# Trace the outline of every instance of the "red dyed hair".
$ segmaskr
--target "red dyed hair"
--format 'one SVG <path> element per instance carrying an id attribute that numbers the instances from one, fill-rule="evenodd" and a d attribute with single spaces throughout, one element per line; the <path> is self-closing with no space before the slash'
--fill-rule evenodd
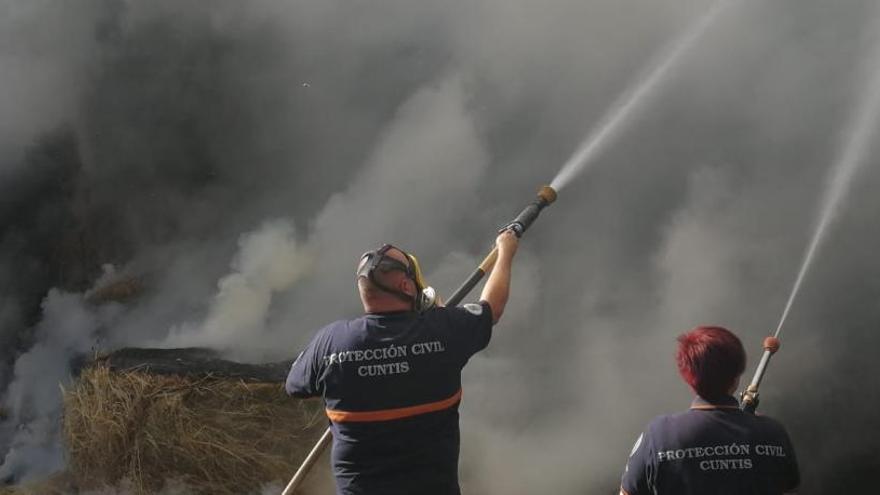
<path id="1" fill-rule="evenodd" d="M 746 357 L 742 343 L 738 337 L 725 328 L 712 326 L 700 326 L 678 337 L 678 348 L 676 357 L 679 373 L 687 384 L 700 396 L 706 399 L 715 399 L 725 396 L 745 369 Z"/>

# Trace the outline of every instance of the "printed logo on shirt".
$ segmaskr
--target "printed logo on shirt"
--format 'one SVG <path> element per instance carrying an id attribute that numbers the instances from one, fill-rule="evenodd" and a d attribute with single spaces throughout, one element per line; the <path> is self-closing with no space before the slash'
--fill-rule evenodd
<path id="1" fill-rule="evenodd" d="M 699 460 L 699 468 L 704 471 L 753 469 L 752 455 L 768 457 L 786 457 L 784 447 L 776 445 L 757 445 L 732 443 L 725 445 L 716 445 L 700 447 L 690 447 L 672 450 L 665 450 L 657 452 L 658 461 L 661 463 L 669 461 L 694 459 Z"/>
<path id="2" fill-rule="evenodd" d="M 483 312 L 484 307 L 480 304 L 473 303 L 470 303 L 463 305 L 463 308 L 470 313 L 475 316 L 480 316 Z"/>
<path id="3" fill-rule="evenodd" d="M 377 377 L 408 373 L 411 368 L 411 362 L 406 358 L 446 352 L 446 348 L 443 342 L 437 340 L 433 341 L 414 343 L 408 346 L 404 345 L 390 345 L 382 347 L 335 352 L 323 357 L 325 366 L 344 363 L 360 363 L 366 361 L 381 361 L 374 364 L 365 364 L 357 367 L 357 373 L 360 378 Z"/>

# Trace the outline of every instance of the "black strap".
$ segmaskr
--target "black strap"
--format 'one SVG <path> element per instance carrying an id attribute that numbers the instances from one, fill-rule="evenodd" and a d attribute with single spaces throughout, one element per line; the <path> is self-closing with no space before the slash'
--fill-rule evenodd
<path id="1" fill-rule="evenodd" d="M 415 307 L 417 300 L 415 296 L 411 296 L 405 293 L 382 284 L 374 275 L 375 269 L 382 269 L 382 271 L 387 271 L 396 270 L 404 272 L 407 277 L 414 281 L 414 275 L 411 267 L 400 261 L 385 255 L 391 249 L 399 249 L 389 244 L 385 244 L 379 249 L 365 253 L 361 258 L 369 257 L 365 264 L 363 263 L 357 274 L 357 278 L 366 277 L 372 283 L 381 290 L 394 295 L 403 301 L 412 303 Z"/>

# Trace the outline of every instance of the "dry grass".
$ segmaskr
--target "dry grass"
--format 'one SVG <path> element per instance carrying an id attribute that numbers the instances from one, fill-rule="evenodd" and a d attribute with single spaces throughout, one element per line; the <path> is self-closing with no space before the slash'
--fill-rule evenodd
<path id="1" fill-rule="evenodd" d="M 285 395 L 281 384 L 257 384 L 213 378 L 189 378 L 153 375 L 136 372 L 112 372 L 101 365 L 84 370 L 73 389 L 65 392 L 64 432 L 69 456 L 68 469 L 78 489 L 85 490 L 127 484 L 134 494 L 156 493 L 167 481 L 182 482 L 195 493 L 236 495 L 256 492 L 269 481 L 285 484 L 327 424 L 317 402 L 290 399 Z"/>

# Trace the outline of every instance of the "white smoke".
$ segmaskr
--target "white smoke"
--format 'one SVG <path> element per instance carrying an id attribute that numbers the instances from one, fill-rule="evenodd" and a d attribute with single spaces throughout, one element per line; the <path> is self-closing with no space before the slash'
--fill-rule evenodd
<path id="1" fill-rule="evenodd" d="M 360 312 L 354 281 L 354 271 L 360 254 L 385 242 L 393 243 L 406 250 L 420 254 L 441 251 L 450 244 L 450 232 L 476 201 L 475 192 L 488 166 L 488 157 L 467 105 L 468 94 L 459 78 L 451 77 L 418 90 L 399 108 L 361 170 L 346 189 L 330 198 L 314 221 L 308 241 L 309 251 L 315 253 L 314 275 L 279 303 L 278 317 L 273 321 L 274 335 L 271 341 L 286 343 L 271 350 L 290 358 L 296 354 L 296 345 L 303 345 L 311 332 L 331 320 Z"/>
<path id="2" fill-rule="evenodd" d="M 1 206 L 2 226 L 0 279 L 7 322 L 34 327 L 20 266 L 61 273 L 56 255 L 98 245 L 82 264 L 116 263 L 125 271 L 150 275 L 149 289 L 101 331 L 110 347 L 165 341 L 209 346 L 267 359 L 292 358 L 319 325 L 360 313 L 352 274 L 358 254 L 388 240 L 416 253 L 440 294 L 448 294 L 478 262 L 496 229 L 557 169 L 591 126 L 663 43 L 708 7 L 710 0 L 662 0 L 416 2 L 385 0 L 356 5 L 348 1 L 114 1 L 62 6 L 57 2 L 0 0 L 1 110 L 13 118 L 0 125 L 0 147 L 27 148 L 33 134 L 72 120 L 83 169 L 50 196 L 58 176 L 35 172 L 33 196 Z M 698 323 L 725 323 L 742 335 L 751 354 L 784 303 L 839 130 L 849 109 L 859 52 L 852 40 L 863 26 L 864 0 L 842 0 L 829 10 L 824 0 L 747 1 L 713 28 L 652 103 L 586 173 L 571 184 L 524 241 L 514 272 L 513 301 L 489 348 L 466 369 L 461 479 L 476 493 L 612 492 L 632 441 L 650 416 L 686 406 L 689 393 L 674 374 L 671 358 L 675 335 Z M 867 349 L 876 348 L 876 333 L 855 334 L 854 327 L 876 328 L 875 243 L 876 174 L 866 173 L 853 194 L 861 207 L 848 209 L 792 316 L 798 339 L 779 354 L 767 392 L 785 394 L 791 401 L 766 400 L 766 411 L 794 424 L 795 445 L 827 453 L 827 458 L 804 458 L 805 476 L 819 482 L 863 437 L 865 427 L 824 428 L 828 389 L 860 405 L 865 398 L 851 390 L 878 390 L 871 353 L 845 353 L 853 341 L 828 334 L 834 328 Z M 95 330 L 81 330 L 82 344 L 30 334 L 2 333 L 9 362 L 35 343 L 4 403 L 39 403 L 24 396 L 56 395 L 68 355 L 82 352 Z M 16 413 L 5 427 L 20 421 L 37 434 L 20 432 L 4 471 L 45 472 L 61 458 L 47 435 L 55 408 L 49 399 L 42 412 Z M 821 347 L 825 366 L 854 366 L 844 387 L 837 381 L 813 388 L 793 387 L 807 375 L 800 350 Z M 22 161 L 3 153 L 0 171 L 23 169 Z M 35 284 L 37 301 L 64 276 Z M 109 32 L 111 42 L 93 53 L 89 48 Z M 33 158 L 37 164 L 57 157 L 52 149 Z M 18 182 L 1 181 L 11 194 L 24 190 Z M 60 220 L 46 204 L 72 213 Z M 257 228 L 266 218 L 291 219 Z"/>
<path id="3" fill-rule="evenodd" d="M 9 450 L 0 466 L 0 479 L 14 475 L 20 482 L 41 477 L 64 467 L 63 451 L 60 444 L 61 387 L 71 382 L 71 358 L 88 354 L 95 347 L 97 333 L 118 315 L 119 307 L 111 305 L 100 308 L 88 307 L 82 295 L 51 290 L 42 305 L 43 319 L 35 330 L 36 344 L 15 361 L 14 377 L 4 398 L 3 406 L 8 410 L 14 423 L 18 425 Z"/>
<path id="4" fill-rule="evenodd" d="M 302 333 L 288 331 L 291 326 L 310 321 L 310 329 L 336 315 L 321 312 L 330 300 L 344 300 L 354 312 L 357 302 L 353 276 L 358 254 L 384 241 L 399 243 L 402 248 L 420 252 L 420 248 L 442 243 L 446 232 L 467 209 L 471 201 L 467 197 L 478 183 L 488 162 L 465 106 L 466 97 L 461 81 L 451 78 L 416 92 L 399 110 L 351 188 L 330 198 L 316 219 L 308 239 L 297 242 L 290 223 L 282 221 L 268 222 L 256 232 L 243 236 L 233 263 L 233 272 L 222 277 L 204 322 L 199 324 L 187 323 L 173 327 L 161 346 L 203 346 L 225 351 L 234 357 L 253 360 L 291 358 L 295 348 L 276 345 L 278 341 L 302 341 Z M 356 246 L 348 239 L 359 239 Z"/>
<path id="5" fill-rule="evenodd" d="M 292 225 L 286 220 L 268 221 L 256 231 L 241 237 L 239 241 L 239 251 L 232 263 L 233 272 L 223 277 L 218 283 L 218 292 L 213 299 L 205 321 L 200 325 L 182 325 L 171 329 L 171 333 L 162 345 L 173 347 L 207 346 L 224 351 L 249 349 L 248 342 L 259 341 L 264 337 L 266 323 L 274 294 L 288 289 L 305 275 L 311 263 L 311 256 L 297 243 Z"/>

